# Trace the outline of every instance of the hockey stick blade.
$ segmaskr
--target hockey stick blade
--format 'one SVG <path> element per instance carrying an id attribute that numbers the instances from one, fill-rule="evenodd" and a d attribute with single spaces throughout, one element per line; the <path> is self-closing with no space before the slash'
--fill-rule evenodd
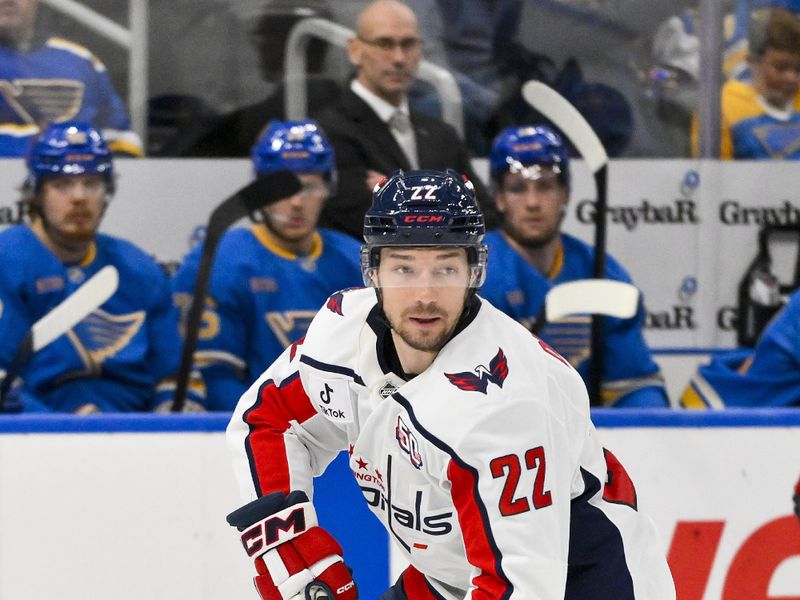
<path id="1" fill-rule="evenodd" d="M 621 318 L 630 318 L 636 314 L 640 293 L 634 285 L 620 281 L 604 279 L 582 279 L 557 285 L 548 292 L 545 300 L 546 304 L 546 318 L 549 323 L 569 315 L 580 314 L 599 314 Z"/>
<path id="2" fill-rule="evenodd" d="M 525 83 L 522 88 L 522 96 L 527 103 L 541 113 L 562 131 L 579 151 L 593 173 L 597 173 L 608 161 L 607 153 L 601 141 L 586 120 L 572 104 L 557 92 L 542 82 L 532 80 Z"/>
<path id="3" fill-rule="evenodd" d="M 99 271 L 49 312 L 33 324 L 25 338 L 18 346 L 5 377 L 0 387 L 0 406 L 13 381 L 29 358 L 75 326 L 89 314 L 109 299 L 117 290 L 119 282 L 118 270 L 113 266 L 109 265 Z"/>
<path id="4" fill-rule="evenodd" d="M 187 317 L 180 365 L 176 379 L 176 389 L 172 407 L 172 412 L 181 412 L 185 401 L 194 353 L 197 344 L 203 309 L 217 246 L 224 232 L 239 219 L 254 214 L 261 209 L 277 201 L 297 194 L 302 188 L 302 184 L 295 174 L 287 170 L 279 170 L 259 177 L 219 204 L 213 211 L 209 219 L 191 302 Z"/>

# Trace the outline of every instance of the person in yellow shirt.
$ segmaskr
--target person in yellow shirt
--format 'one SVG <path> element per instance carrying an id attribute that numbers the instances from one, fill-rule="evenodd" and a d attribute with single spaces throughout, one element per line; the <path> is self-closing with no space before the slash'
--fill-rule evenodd
<path id="1" fill-rule="evenodd" d="M 751 24 L 749 39 L 750 52 L 748 62 L 752 72 L 752 82 L 729 80 L 723 86 L 721 96 L 721 132 L 720 155 L 722 159 L 800 159 L 800 17 L 790 11 L 776 9 L 762 12 Z"/>

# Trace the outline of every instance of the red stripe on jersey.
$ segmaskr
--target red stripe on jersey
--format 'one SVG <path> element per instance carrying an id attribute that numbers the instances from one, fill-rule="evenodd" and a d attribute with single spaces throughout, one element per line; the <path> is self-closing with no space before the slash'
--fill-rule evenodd
<path id="1" fill-rule="evenodd" d="M 431 590 L 424 576 L 416 569 L 412 566 L 408 566 L 402 574 L 403 590 L 408 600 L 440 600 L 440 596 Z"/>
<path id="2" fill-rule="evenodd" d="M 265 382 L 259 390 L 257 403 L 243 415 L 244 421 L 250 426 L 250 431 L 245 442 L 254 472 L 256 486 L 262 496 L 276 491 L 287 493 L 291 492 L 289 470 L 284 439 L 284 433 L 288 430 L 291 421 L 304 422 L 318 413 L 303 389 L 299 375 L 295 375 L 284 382 L 282 387 L 277 387 L 271 379 Z"/>
<path id="3" fill-rule="evenodd" d="M 451 494 L 462 532 L 468 562 L 481 571 L 471 580 L 476 589 L 471 594 L 472 600 L 495 600 L 508 597 L 511 592 L 510 584 L 499 569 L 500 557 L 495 554 L 486 516 L 477 501 L 478 493 L 478 484 L 475 474 L 452 459 L 448 466 L 448 479 L 452 482 Z"/>

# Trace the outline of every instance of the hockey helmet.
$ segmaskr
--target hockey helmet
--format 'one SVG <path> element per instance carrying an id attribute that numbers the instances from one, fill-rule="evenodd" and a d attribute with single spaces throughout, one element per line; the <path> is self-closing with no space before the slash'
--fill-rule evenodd
<path id="1" fill-rule="evenodd" d="M 333 183 L 335 176 L 335 168 L 333 148 L 317 124 L 314 120 L 293 121 L 272 120 L 253 148 L 252 159 L 256 176 L 285 169 L 297 173 L 320 173 Z"/>
<path id="2" fill-rule="evenodd" d="M 550 167 L 564 185 L 569 185 L 570 179 L 568 152 L 562 138 L 553 130 L 546 126 L 529 126 L 511 127 L 504 130 L 495 138 L 489 157 L 491 177 L 498 183 L 505 172 L 521 173 L 524 177 L 535 180 L 540 178 L 542 174 L 540 166 L 545 165 Z"/>
<path id="3" fill-rule="evenodd" d="M 35 141 L 27 158 L 28 174 L 28 183 L 35 192 L 39 190 L 44 178 L 51 176 L 63 176 L 87 174 L 99 174 L 105 176 L 109 194 L 113 194 L 114 188 L 112 155 L 100 132 L 89 124 L 75 121 L 51 124 Z"/>
<path id="4" fill-rule="evenodd" d="M 466 249 L 471 270 L 469 288 L 479 288 L 485 279 L 487 250 L 482 242 L 485 232 L 484 218 L 477 201 L 472 183 L 454 170 L 443 171 L 423 170 L 397 171 L 377 184 L 373 191 L 372 204 L 364 218 L 364 245 L 361 253 L 362 273 L 366 286 L 374 285 L 374 278 L 380 259 L 380 249 L 384 247 L 462 247 Z"/>

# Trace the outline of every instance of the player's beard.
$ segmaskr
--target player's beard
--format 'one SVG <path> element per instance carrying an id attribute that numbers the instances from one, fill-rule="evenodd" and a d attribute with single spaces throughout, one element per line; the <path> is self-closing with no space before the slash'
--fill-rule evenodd
<path id="1" fill-rule="evenodd" d="M 527 249 L 536 250 L 544 248 L 553 242 L 560 234 L 560 227 L 564 217 L 564 212 L 562 212 L 559 218 L 553 226 L 547 230 L 535 235 L 526 235 L 522 229 L 518 227 L 511 221 L 506 219 L 503 224 L 503 231 L 520 246 Z"/>
<path id="2" fill-rule="evenodd" d="M 526 236 L 517 228 L 507 222 L 504 226 L 505 233 L 515 241 L 520 246 L 528 249 L 537 250 L 545 247 L 553 241 L 559 234 L 559 230 L 558 225 L 549 231 L 535 236 Z"/>
<path id="3" fill-rule="evenodd" d="M 431 334 L 426 336 L 424 331 L 416 331 L 411 325 L 407 325 L 410 316 L 421 317 L 439 317 L 446 324 L 449 316 L 434 303 L 427 305 L 419 305 L 413 308 L 403 311 L 398 322 L 394 322 L 391 317 L 387 315 L 391 328 L 407 345 L 415 350 L 427 352 L 438 352 L 450 340 L 457 325 L 457 319 L 453 319 L 451 323 L 437 332 L 428 332 Z"/>
<path id="4" fill-rule="evenodd" d="M 49 221 L 46 217 L 42 216 L 42 223 L 47 234 L 55 244 L 64 248 L 70 251 L 76 250 L 91 243 L 94 239 L 99 226 L 102 215 L 94 216 L 87 212 L 81 212 L 81 216 L 85 219 L 76 226 L 68 227 L 61 225 L 55 225 Z M 67 216 L 68 220 L 72 215 Z"/>

